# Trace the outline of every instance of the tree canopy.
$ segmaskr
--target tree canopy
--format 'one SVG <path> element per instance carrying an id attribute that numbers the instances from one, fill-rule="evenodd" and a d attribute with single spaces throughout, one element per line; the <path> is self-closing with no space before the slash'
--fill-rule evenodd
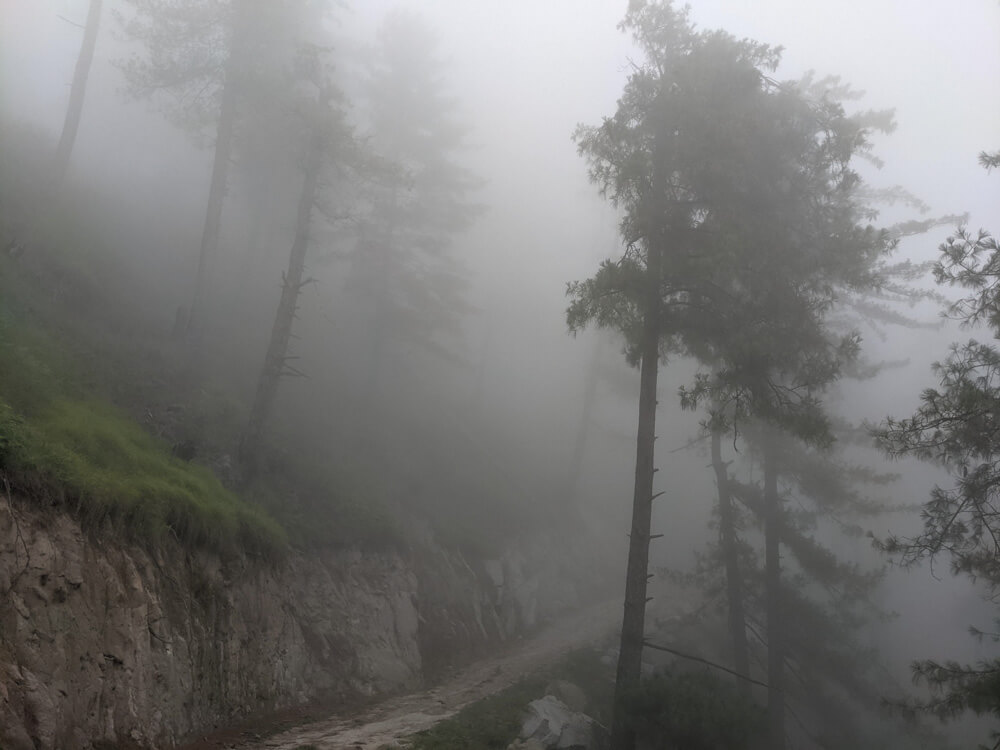
<path id="1" fill-rule="evenodd" d="M 923 527 L 915 536 L 890 536 L 881 546 L 907 564 L 943 557 L 950 561 L 953 572 L 983 583 L 994 601 L 1000 589 L 1000 367 L 1000 351 L 994 341 L 1000 337 L 1000 244 L 987 230 L 972 231 L 962 225 L 940 245 L 934 276 L 939 284 L 960 287 L 966 294 L 951 304 L 947 314 L 968 327 L 985 327 L 994 339 L 988 343 L 974 339 L 952 345 L 947 357 L 932 366 L 939 385 L 923 390 L 917 410 L 910 417 L 888 418 L 872 432 L 881 448 L 891 457 L 913 456 L 940 465 L 948 471 L 954 483 L 949 486 L 935 486 L 921 510 Z M 990 659 L 974 665 L 926 660 L 914 663 L 914 678 L 929 685 L 936 692 L 930 701 L 915 703 L 912 707 L 932 711 L 944 718 L 952 718 L 966 711 L 1000 717 L 1000 659 Z M 980 163 L 989 170 L 1000 165 L 1000 152 L 980 154 Z M 993 747 L 1000 746 L 1000 732 L 995 732 Z"/>
<path id="2" fill-rule="evenodd" d="M 711 369 L 681 395 L 689 407 L 708 396 L 738 418 L 757 418 L 819 444 L 829 442 L 829 425 L 821 405 L 821 394 L 859 350 L 859 334 L 834 330 L 828 317 L 845 295 L 881 286 L 884 260 L 895 246 L 889 233 L 874 227 L 854 160 L 870 155 L 873 133 L 893 127 L 889 113 L 848 114 L 841 101 L 849 91 L 836 79 L 780 82 L 771 77 L 780 60 L 780 50 L 720 32 L 695 30 L 685 9 L 635 0 L 620 27 L 631 32 L 645 58 L 633 68 L 614 114 L 597 126 L 579 126 L 574 137 L 598 188 L 621 212 L 622 256 L 605 261 L 591 279 L 570 284 L 567 318 L 571 331 L 592 323 L 623 333 L 628 360 L 642 365 L 636 476 L 618 690 L 632 691 L 638 678 L 652 493 L 656 362 L 671 353 L 691 356 Z M 773 460 L 766 460 L 769 506 L 769 591 L 777 602 L 776 473 Z M 615 749 L 632 747 L 626 731 L 616 725 L 611 734 Z M 778 748 L 783 737 L 780 715 L 772 722 L 772 742 Z M 773 704 L 781 695 L 778 675 L 773 673 Z M 769 608 L 769 628 L 777 630 L 779 616 Z M 781 639 L 775 635 L 770 646 L 776 654 Z"/>

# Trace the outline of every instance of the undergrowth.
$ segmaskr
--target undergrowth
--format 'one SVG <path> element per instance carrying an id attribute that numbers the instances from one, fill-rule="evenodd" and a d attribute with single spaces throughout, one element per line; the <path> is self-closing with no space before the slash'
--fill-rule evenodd
<path id="1" fill-rule="evenodd" d="M 176 263 L 147 263 L 182 234 L 161 229 L 147 233 L 139 221 L 125 221 L 119 197 L 99 190 L 79 190 L 69 184 L 57 195 L 47 195 L 37 176 L 43 174 L 53 146 L 44 135 L 0 120 L 0 139 L 19 147 L 0 150 L 0 402 L 5 417 L 0 472 L 79 510 L 81 518 L 117 524 L 151 540 L 174 535 L 184 543 L 268 548 L 288 544 L 304 548 L 349 544 L 394 545 L 412 533 L 389 511 L 405 500 L 409 514 L 427 519 L 445 544 L 493 557 L 523 526 L 522 516 L 509 509 L 511 498 L 529 494 L 509 491 L 498 468 L 488 477 L 482 451 L 457 459 L 450 449 L 439 450 L 440 469 L 426 467 L 429 444 L 453 445 L 451 430 L 432 440 L 423 421 L 388 459 L 383 445 L 358 456 L 353 433 L 344 445 L 331 445 L 330 430 L 305 432 L 298 414 L 283 421 L 277 413 L 269 426 L 263 464 L 249 482 L 235 456 L 248 413 L 253 371 L 260 361 L 243 349 L 230 361 L 212 350 L 212 332 L 197 357 L 170 332 L 177 301 L 189 291 Z M 413 490 L 425 473 L 449 478 L 422 493 Z M 413 473 L 399 468 L 408 461 L 419 461 Z M 224 487 L 239 487 L 241 502 Z M 172 449 L 191 461 L 174 460 Z M 198 466 L 210 467 L 221 483 Z"/>
<path id="2" fill-rule="evenodd" d="M 760 746 L 767 734 L 766 715 L 761 707 L 739 692 L 730 680 L 705 671 L 688 671 L 667 669 L 644 679 L 641 688 L 628 699 L 628 718 L 640 739 L 652 747 L 680 747 L 692 750 L 744 750 Z"/>
<path id="3" fill-rule="evenodd" d="M 761 708 L 742 695 L 729 681 L 707 672 L 667 669 L 644 679 L 640 690 L 628 698 L 627 717 L 644 747 L 675 747 L 693 750 L 732 750 L 754 747 L 766 736 L 765 716 Z M 552 680 L 566 680 L 580 688 L 587 697 L 586 714 L 605 727 L 610 726 L 614 691 L 614 676 L 612 667 L 604 663 L 594 649 L 582 649 L 569 654 L 556 664 L 527 677 L 503 691 L 470 705 L 430 729 L 410 737 L 407 746 L 413 750 L 503 750 L 518 737 L 528 703 L 542 697 Z"/>
<path id="4" fill-rule="evenodd" d="M 0 318 L 0 472 L 13 485 L 35 496 L 57 501 L 76 513 L 86 527 L 114 527 L 141 541 L 159 543 L 171 536 L 184 545 L 207 547 L 220 551 L 237 551 L 269 557 L 279 554 L 286 544 L 286 532 L 263 511 L 240 501 L 208 469 L 173 457 L 167 444 L 146 433 L 143 428 L 110 404 L 87 397 L 74 382 L 72 366 L 44 334 L 25 325 L 13 325 L 7 316 Z"/>
<path id="5" fill-rule="evenodd" d="M 414 750 L 504 750 L 519 734 L 526 707 L 530 702 L 543 696 L 548 685 L 555 679 L 567 680 L 580 687 L 588 697 L 587 714 L 604 724 L 608 719 L 613 691 L 613 676 L 611 668 L 602 662 L 597 652 L 591 649 L 582 649 L 569 654 L 556 664 L 526 677 L 502 691 L 466 707 L 448 719 L 410 738 L 408 746 Z"/>

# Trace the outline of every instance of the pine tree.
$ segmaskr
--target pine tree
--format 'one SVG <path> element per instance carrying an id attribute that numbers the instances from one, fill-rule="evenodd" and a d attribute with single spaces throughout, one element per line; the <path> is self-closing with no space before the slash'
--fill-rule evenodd
<path id="1" fill-rule="evenodd" d="M 774 479 L 779 500 L 775 537 L 782 547 L 782 647 L 783 701 L 793 718 L 787 730 L 798 745 L 831 748 L 940 746 L 940 739 L 927 739 L 925 728 L 901 722 L 887 722 L 879 710 L 885 700 L 900 701 L 903 693 L 862 638 L 870 623 L 884 621 L 887 616 L 875 602 L 883 570 L 842 561 L 821 540 L 840 534 L 861 539 L 868 521 L 897 509 L 881 496 L 896 476 L 845 459 L 841 450 L 813 448 L 789 435 L 771 435 L 772 447 L 781 457 L 782 470 Z M 699 557 L 694 581 L 714 605 L 732 615 L 730 555 L 738 560 L 739 605 L 745 619 L 738 626 L 750 635 L 748 642 L 750 657 L 761 667 L 750 672 L 756 678 L 773 655 L 769 618 L 766 567 L 759 553 L 768 510 L 759 467 L 763 459 L 763 431 L 746 424 L 736 441 L 740 449 L 727 464 L 726 486 L 735 502 L 731 510 L 735 544 L 720 534 L 719 542 Z M 862 446 L 863 432 L 838 423 L 834 429 L 838 445 Z M 721 513 L 714 516 L 721 528 Z"/>
<path id="2" fill-rule="evenodd" d="M 873 433 L 886 454 L 893 457 L 912 455 L 946 468 L 956 482 L 952 488 L 935 487 L 922 509 L 923 531 L 912 537 L 891 536 L 882 547 L 908 565 L 943 555 L 950 559 L 953 572 L 983 582 L 992 596 L 1000 589 L 1000 523 L 996 512 L 1000 474 L 1000 355 L 997 345 L 972 339 L 963 344 L 953 344 L 947 357 L 934 365 L 939 387 L 924 390 L 918 410 L 906 419 L 887 418 Z M 985 229 L 974 233 L 962 225 L 940 247 L 940 257 L 933 271 L 938 283 L 962 288 L 968 293 L 950 306 L 949 314 L 969 327 L 985 325 L 995 339 L 1000 337 L 1000 245 Z M 1000 719 L 1000 659 L 993 658 L 974 665 L 926 660 L 913 664 L 915 679 L 929 685 L 936 694 L 931 701 L 913 704 L 911 708 L 932 711 L 945 720 L 967 711 Z M 987 170 L 1000 166 L 1000 152 L 981 153 L 980 162 Z M 992 748 L 1000 746 L 1000 731 L 994 731 Z"/>
<path id="3" fill-rule="evenodd" d="M 253 0 L 229 0 L 207 3 L 196 0 L 123 0 L 132 10 L 117 15 L 126 37 L 142 45 L 139 50 L 121 64 L 130 96 L 154 99 L 167 117 L 201 142 L 209 131 L 214 132 L 211 177 L 192 300 L 185 316 L 187 333 L 197 333 L 204 328 L 210 264 L 217 254 L 232 162 L 237 149 L 238 125 L 251 113 L 245 102 L 248 93 L 262 86 L 272 73 L 264 68 L 278 64 L 271 50 L 288 42 L 287 28 L 298 19 L 298 6 L 310 0 L 298 0 L 290 4 Z"/>
<path id="4" fill-rule="evenodd" d="M 417 14 L 396 10 L 385 18 L 366 69 L 364 86 L 359 95 L 362 127 L 374 152 L 396 168 L 369 186 L 370 213 L 359 220 L 358 240 L 347 280 L 353 314 L 361 314 L 366 341 L 363 362 L 366 407 L 379 389 L 387 354 L 406 344 L 454 357 L 453 346 L 460 333 L 460 316 L 471 309 L 465 297 L 465 271 L 454 246 L 455 238 L 472 224 L 480 209 L 470 198 L 480 181 L 459 162 L 468 131 L 461 123 L 455 101 L 441 86 L 447 72 L 438 56 L 436 37 Z"/>
<path id="5" fill-rule="evenodd" d="M 716 367 L 713 378 L 702 380 L 685 398 L 709 394 L 779 431 L 789 431 L 820 445 L 829 440 L 829 424 L 820 404 L 822 392 L 858 350 L 858 335 L 833 332 L 825 317 L 841 296 L 883 283 L 881 263 L 893 245 L 889 235 L 870 226 L 851 159 L 869 150 L 872 131 L 890 126 L 887 115 L 848 116 L 831 91 L 836 80 L 777 83 L 766 74 L 778 64 L 776 51 L 717 32 L 695 33 L 684 15 L 666 5 L 633 2 L 623 26 L 633 31 L 647 58 L 630 78 L 615 115 L 598 128 L 580 128 L 577 141 L 602 192 L 626 212 L 621 229 L 627 250 L 620 260 L 606 262 L 591 280 L 570 285 L 570 329 L 592 322 L 624 332 L 631 361 L 642 363 L 637 467 L 616 709 L 637 684 L 641 654 L 652 491 L 656 367 L 662 353 L 683 351 Z M 781 699 L 781 596 L 776 537 L 778 454 L 768 450 L 769 566 L 774 689 L 770 703 L 772 746 L 781 748 L 784 737 Z M 617 721 L 612 731 L 614 748 L 631 747 L 628 730 Z"/>
<path id="6" fill-rule="evenodd" d="M 244 478 L 249 479 L 259 469 L 261 444 L 265 428 L 271 417 L 281 378 L 287 375 L 303 376 L 303 371 L 290 362 L 296 358 L 289 351 L 301 290 L 312 280 L 305 277 L 307 256 L 318 217 L 333 225 L 356 211 L 355 201 L 347 196 L 356 193 L 363 180 L 379 172 L 379 165 L 360 145 L 347 120 L 346 101 L 334 82 L 334 68 L 325 39 L 315 31 L 322 26 L 319 18 L 313 18 L 313 23 L 301 23 L 300 36 L 286 41 L 296 49 L 295 64 L 286 72 L 284 84 L 274 89 L 288 92 L 285 96 L 288 110 L 293 113 L 285 127 L 292 146 L 287 152 L 301 173 L 301 187 L 297 204 L 295 229 L 286 270 L 282 273 L 281 292 L 248 423 L 242 437 L 239 453 Z"/>

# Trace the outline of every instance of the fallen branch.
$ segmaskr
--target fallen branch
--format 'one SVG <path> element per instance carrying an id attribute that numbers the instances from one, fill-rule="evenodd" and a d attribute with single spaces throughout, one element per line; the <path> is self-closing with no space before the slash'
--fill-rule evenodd
<path id="1" fill-rule="evenodd" d="M 727 673 L 756 685 L 768 688 L 767 684 L 706 659 L 693 655 L 685 653 L 669 647 L 645 641 L 642 643 L 647 647 L 672 654 L 685 659 L 698 662 Z"/>

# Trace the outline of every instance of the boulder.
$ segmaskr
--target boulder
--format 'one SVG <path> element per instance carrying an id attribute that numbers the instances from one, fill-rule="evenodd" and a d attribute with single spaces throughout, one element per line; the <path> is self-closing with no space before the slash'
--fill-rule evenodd
<path id="1" fill-rule="evenodd" d="M 594 750 L 598 746 L 594 720 L 581 713 L 574 711 L 562 701 L 550 694 L 529 704 L 520 735 L 523 740 L 536 742 L 547 750 Z"/>
<path id="2" fill-rule="evenodd" d="M 574 712 L 582 713 L 586 711 L 588 702 L 586 695 L 582 689 L 569 681 L 556 679 L 545 688 L 545 695 L 553 696 L 559 699 Z"/>

